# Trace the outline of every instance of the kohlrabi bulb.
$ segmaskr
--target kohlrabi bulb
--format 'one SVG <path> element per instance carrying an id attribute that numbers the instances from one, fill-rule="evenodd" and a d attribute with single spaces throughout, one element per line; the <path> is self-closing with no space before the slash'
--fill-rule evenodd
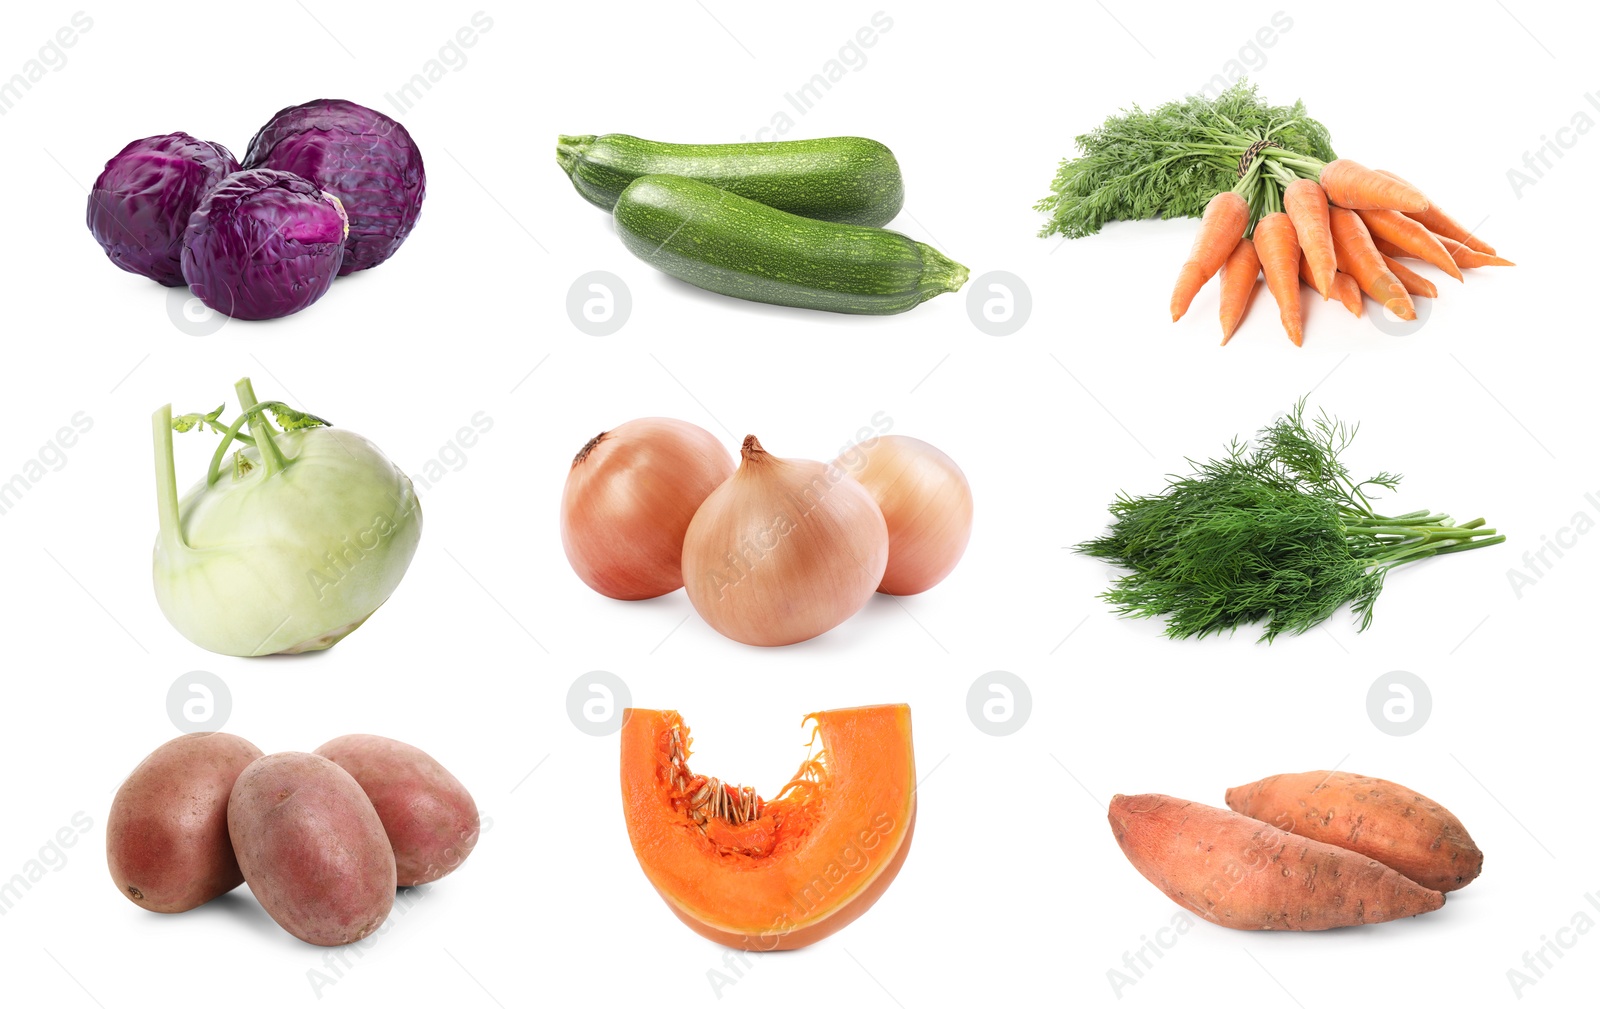
<path id="1" fill-rule="evenodd" d="M 247 378 L 236 385 L 244 412 L 230 427 L 218 423 L 220 412 L 172 418 L 169 406 L 154 414 L 154 433 L 161 530 L 154 550 L 154 586 L 160 607 L 173 626 L 192 642 L 214 652 L 245 657 L 327 649 L 361 625 L 386 600 L 400 582 L 417 548 L 423 519 L 411 481 L 369 440 L 277 403 L 257 403 Z M 179 500 L 173 464 L 172 431 L 210 427 L 224 436 L 205 478 Z"/>

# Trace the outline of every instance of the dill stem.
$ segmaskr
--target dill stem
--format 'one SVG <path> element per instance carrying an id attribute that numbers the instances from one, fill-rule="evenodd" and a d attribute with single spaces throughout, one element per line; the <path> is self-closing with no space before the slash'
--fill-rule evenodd
<path id="1" fill-rule="evenodd" d="M 1439 538 L 1458 538 L 1492 534 L 1495 530 L 1476 527 L 1433 525 L 1417 525 L 1415 526 L 1388 526 L 1384 527 L 1364 526 L 1346 526 L 1346 533 L 1361 535 L 1386 535 L 1409 534 Z"/>
<path id="2" fill-rule="evenodd" d="M 1388 557 L 1375 565 L 1381 569 L 1387 569 L 1402 564 L 1435 556 L 1489 546 L 1505 542 L 1506 537 L 1502 534 L 1439 546 L 1429 546 Z"/>
<path id="3" fill-rule="evenodd" d="M 1363 526 L 1394 525 L 1416 525 L 1435 524 L 1448 520 L 1448 515 L 1441 513 L 1432 513 L 1422 510 L 1400 516 L 1390 517 L 1360 514 Z M 1481 524 L 1481 520 L 1475 520 Z"/>

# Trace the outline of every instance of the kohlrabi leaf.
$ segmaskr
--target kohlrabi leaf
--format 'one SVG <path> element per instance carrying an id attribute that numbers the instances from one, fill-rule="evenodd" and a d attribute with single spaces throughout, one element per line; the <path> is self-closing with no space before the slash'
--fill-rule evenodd
<path id="1" fill-rule="evenodd" d="M 286 432 L 317 427 L 332 427 L 331 423 L 317 416 L 292 408 L 279 401 L 269 401 L 261 404 L 261 408 L 268 410 L 280 428 Z"/>
<path id="2" fill-rule="evenodd" d="M 215 433 L 224 433 L 225 429 L 217 423 L 226 406 L 226 402 L 207 414 L 193 413 L 185 414 L 172 419 L 172 429 L 177 432 L 183 433 L 196 428 L 208 428 Z"/>

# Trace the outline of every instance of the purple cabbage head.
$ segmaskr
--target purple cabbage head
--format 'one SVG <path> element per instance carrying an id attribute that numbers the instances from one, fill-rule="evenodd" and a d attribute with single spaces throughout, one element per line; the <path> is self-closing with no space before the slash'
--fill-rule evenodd
<path id="1" fill-rule="evenodd" d="M 209 189 L 241 166 L 223 145 L 199 140 L 183 132 L 134 140 L 108 162 L 89 193 L 87 225 L 112 262 L 120 268 L 173 287 L 185 284 L 181 266 L 183 237 L 191 215 Z"/>
<path id="2" fill-rule="evenodd" d="M 267 168 L 296 173 L 341 199 L 351 223 L 341 275 L 374 267 L 394 254 L 415 225 L 425 193 L 425 176 L 422 158 L 406 129 L 388 116 L 348 101 L 323 99 L 279 111 L 251 140 L 244 163 L 246 168 Z"/>
<path id="3" fill-rule="evenodd" d="M 305 179 L 287 172 L 261 169 L 241 171 L 227 177 L 207 194 L 190 218 L 183 242 L 182 269 L 193 294 L 209 307 L 237 319 L 260 320 L 287 316 L 312 304 L 328 290 L 343 261 L 348 222 L 339 200 Z"/>

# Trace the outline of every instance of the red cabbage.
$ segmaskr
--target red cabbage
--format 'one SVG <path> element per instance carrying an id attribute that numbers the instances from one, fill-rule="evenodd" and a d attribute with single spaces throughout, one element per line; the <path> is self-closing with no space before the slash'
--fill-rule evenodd
<path id="1" fill-rule="evenodd" d="M 328 290 L 343 261 L 347 219 L 339 200 L 305 179 L 287 172 L 259 169 L 231 174 L 209 192 L 191 216 L 183 243 L 182 268 L 193 294 L 211 308 L 237 319 L 253 320 L 270 319 L 292 314 L 312 304 Z"/>
<path id="2" fill-rule="evenodd" d="M 349 101 L 323 99 L 279 111 L 251 140 L 244 163 L 245 168 L 269 168 L 298 174 L 341 199 L 349 218 L 349 232 L 340 276 L 378 265 L 394 254 L 415 225 L 425 192 L 425 174 L 421 155 L 405 128 L 387 116 Z"/>
<path id="3" fill-rule="evenodd" d="M 225 147 L 180 132 L 132 141 L 108 162 L 89 193 L 87 225 L 112 262 L 120 268 L 172 287 L 184 285 L 181 258 L 184 233 L 191 215 L 209 189 L 241 167 Z"/>

